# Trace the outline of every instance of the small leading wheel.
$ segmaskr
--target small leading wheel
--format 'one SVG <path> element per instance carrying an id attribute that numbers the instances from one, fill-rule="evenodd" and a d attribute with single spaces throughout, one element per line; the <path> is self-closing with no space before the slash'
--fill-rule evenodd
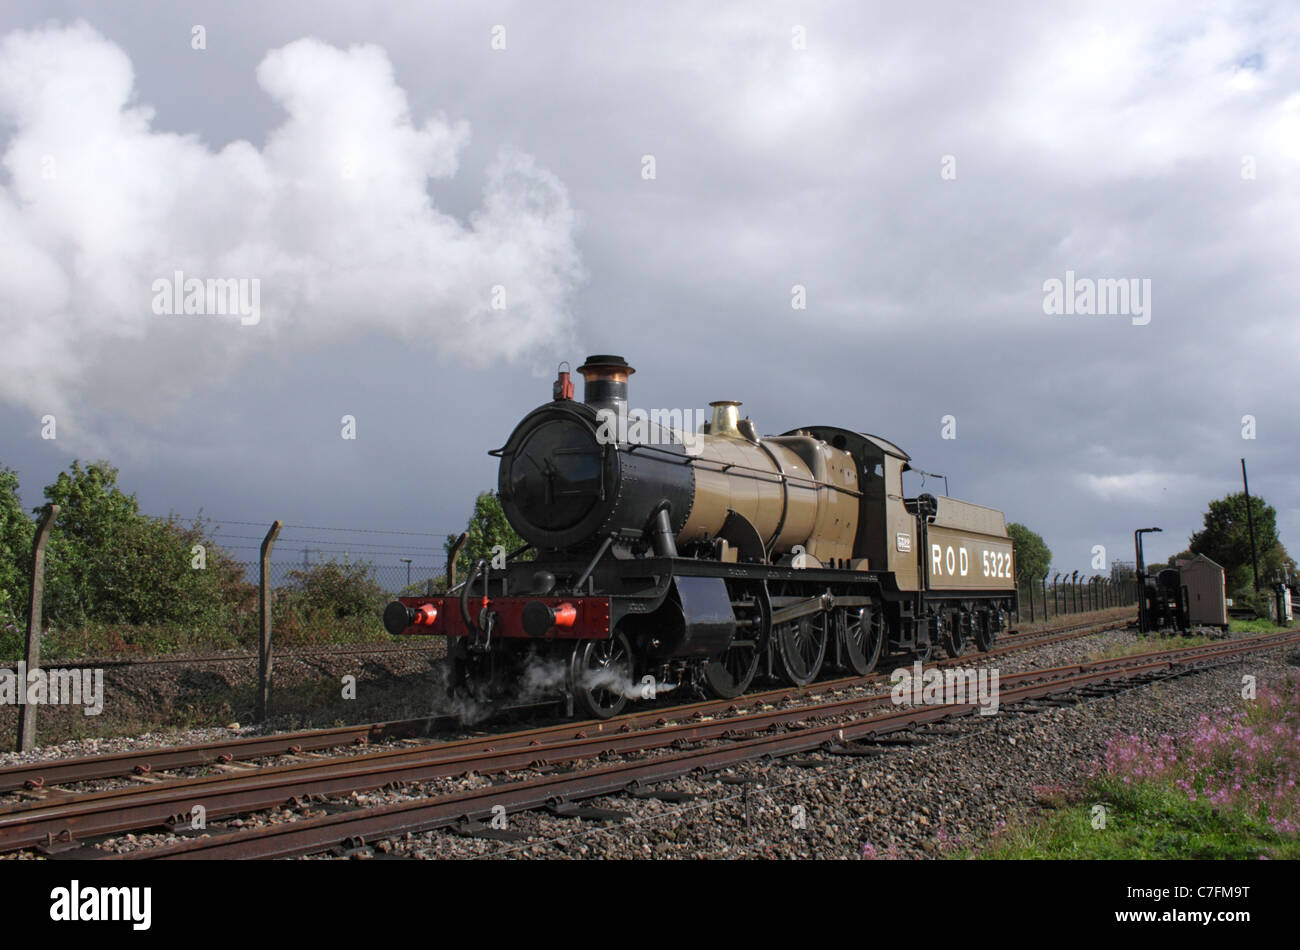
<path id="1" fill-rule="evenodd" d="M 445 662 L 445 688 L 449 697 L 461 701 L 462 714 L 480 718 L 490 713 L 492 704 L 508 693 L 509 670 L 504 658 L 496 650 L 478 653 L 467 650 L 458 637 L 454 644 L 450 644 Z"/>
<path id="2" fill-rule="evenodd" d="M 836 624 L 839 632 L 843 665 L 856 675 L 865 676 L 874 669 L 881 655 L 884 638 L 884 614 L 878 606 L 867 606 L 858 609 L 846 608 L 836 611 Z"/>
<path id="3" fill-rule="evenodd" d="M 821 612 L 776 625 L 773 630 L 781 676 L 790 685 L 803 686 L 813 681 L 820 672 L 825 657 L 828 637 L 828 613 Z"/>
<path id="4" fill-rule="evenodd" d="M 965 652 L 969 639 L 969 613 L 955 611 L 946 619 L 943 640 L 944 649 L 950 657 L 959 657 Z"/>
<path id="5" fill-rule="evenodd" d="M 982 610 L 977 614 L 974 622 L 975 628 L 975 640 L 978 650 L 982 652 L 988 652 L 993 649 L 996 637 L 996 626 L 993 614 L 987 610 Z"/>
<path id="6" fill-rule="evenodd" d="M 609 640 L 584 640 L 575 645 L 570 665 L 570 683 L 575 699 L 575 712 L 583 718 L 607 719 L 620 713 L 626 705 L 632 685 L 632 651 L 625 635 L 616 631 Z"/>

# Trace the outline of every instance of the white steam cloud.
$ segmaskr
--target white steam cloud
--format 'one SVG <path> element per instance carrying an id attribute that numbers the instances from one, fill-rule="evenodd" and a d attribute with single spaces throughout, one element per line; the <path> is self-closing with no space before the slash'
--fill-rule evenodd
<path id="1" fill-rule="evenodd" d="M 484 363 L 565 345 L 573 330 L 567 302 L 583 275 L 573 238 L 575 220 L 564 186 L 526 155 L 502 151 L 487 170 L 481 206 L 464 222 L 437 209 L 426 186 L 454 175 L 470 128 L 440 116 L 416 123 L 385 51 L 372 45 L 339 49 L 314 39 L 301 39 L 267 54 L 257 69 L 257 82 L 288 114 L 260 148 L 240 140 L 214 151 L 197 137 L 154 130 L 152 109 L 135 103 L 132 65 L 124 51 L 84 23 L 9 34 L 0 41 L 0 124 L 7 177 L 0 189 L 0 398 L 49 412 L 88 403 L 143 413 L 223 375 L 247 348 L 304 345 L 378 331 L 434 345 L 440 354 Z M 157 314 L 154 285 L 180 271 L 186 280 L 258 281 L 260 315 L 255 323 L 236 314 Z"/>

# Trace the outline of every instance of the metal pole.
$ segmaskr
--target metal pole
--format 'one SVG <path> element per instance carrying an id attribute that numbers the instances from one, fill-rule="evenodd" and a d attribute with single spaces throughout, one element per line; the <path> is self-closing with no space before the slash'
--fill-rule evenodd
<path id="1" fill-rule="evenodd" d="M 1251 545 L 1252 566 L 1254 581 L 1254 589 L 1257 593 L 1260 589 L 1260 584 L 1257 559 L 1255 533 L 1254 529 L 1252 508 L 1248 485 L 1245 458 L 1241 458 L 1241 463 L 1243 482 L 1247 511 L 1249 533 Z"/>
<path id="2" fill-rule="evenodd" d="M 1142 533 L 1159 533 L 1163 530 L 1157 526 L 1152 528 L 1136 529 L 1135 534 L 1135 552 L 1136 560 L 1135 593 L 1138 602 L 1139 618 L 1139 633 L 1148 633 L 1145 605 L 1145 565 L 1142 546 Z"/>
<path id="3" fill-rule="evenodd" d="M 406 587 L 409 588 L 411 584 L 411 570 L 412 558 L 402 557 L 404 558 L 400 558 L 406 565 Z"/>
<path id="4" fill-rule="evenodd" d="M 1135 533 L 1135 556 L 1136 560 L 1135 571 L 1135 587 L 1138 593 L 1139 633 L 1146 633 L 1144 598 L 1140 596 L 1145 567 L 1142 554 L 1141 529 L 1137 529 Z"/>
<path id="5" fill-rule="evenodd" d="M 1041 579 L 1041 587 L 1043 596 L 1044 610 L 1044 620 L 1048 620 L 1048 613 L 1046 593 L 1046 583 L 1048 574 L 1046 572 Z"/>
<path id="6" fill-rule="evenodd" d="M 282 522 L 276 519 L 261 544 L 260 560 L 259 613 L 260 629 L 258 683 L 255 717 L 260 723 L 269 716 L 270 693 L 270 682 L 273 664 L 272 649 L 272 596 L 270 572 L 270 559 L 276 539 L 282 527 Z"/>
<path id="7" fill-rule="evenodd" d="M 25 666 L 28 675 L 39 669 L 42 631 L 42 609 L 44 578 L 44 554 L 46 543 L 60 509 L 58 505 L 51 504 L 46 507 L 34 538 L 26 644 Z M 17 752 L 27 752 L 34 748 L 36 743 L 37 704 L 26 703 L 24 695 L 20 698 Z M 17 684 L 17 688 L 25 694 L 27 683 L 25 679 Z"/>

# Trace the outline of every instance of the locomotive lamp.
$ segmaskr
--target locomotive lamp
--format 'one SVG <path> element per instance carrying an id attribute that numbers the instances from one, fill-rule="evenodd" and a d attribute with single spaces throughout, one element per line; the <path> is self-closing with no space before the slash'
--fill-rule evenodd
<path id="1" fill-rule="evenodd" d="M 1135 530 L 1136 580 L 1138 591 L 1139 621 L 1139 633 L 1148 633 L 1145 605 L 1145 569 L 1141 535 L 1148 533 L 1161 533 L 1162 529 L 1158 527 L 1152 527 Z"/>

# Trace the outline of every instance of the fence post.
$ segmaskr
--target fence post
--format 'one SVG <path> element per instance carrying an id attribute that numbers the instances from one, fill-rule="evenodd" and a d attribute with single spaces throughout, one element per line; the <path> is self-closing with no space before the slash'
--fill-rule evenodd
<path id="1" fill-rule="evenodd" d="M 259 644 L 258 686 L 255 717 L 256 721 L 263 722 L 269 716 L 270 684 L 273 663 L 272 650 L 272 596 L 270 570 L 270 559 L 274 544 L 282 527 L 282 522 L 276 519 L 261 544 L 260 555 L 259 612 L 260 631 Z"/>
<path id="2" fill-rule="evenodd" d="M 468 532 L 462 532 L 453 545 L 448 555 L 447 574 L 447 585 L 449 593 L 456 586 L 456 562 L 461 551 L 464 547 L 468 539 Z"/>
<path id="3" fill-rule="evenodd" d="M 44 576 L 44 555 L 46 543 L 60 509 L 59 505 L 51 504 L 46 507 L 34 538 L 26 642 L 25 669 L 28 674 L 39 669 L 42 632 L 42 611 Z M 23 691 L 20 696 L 17 752 L 27 752 L 34 748 L 36 743 L 37 705 L 25 702 L 25 694 L 28 680 L 21 676 L 16 689 Z"/>

